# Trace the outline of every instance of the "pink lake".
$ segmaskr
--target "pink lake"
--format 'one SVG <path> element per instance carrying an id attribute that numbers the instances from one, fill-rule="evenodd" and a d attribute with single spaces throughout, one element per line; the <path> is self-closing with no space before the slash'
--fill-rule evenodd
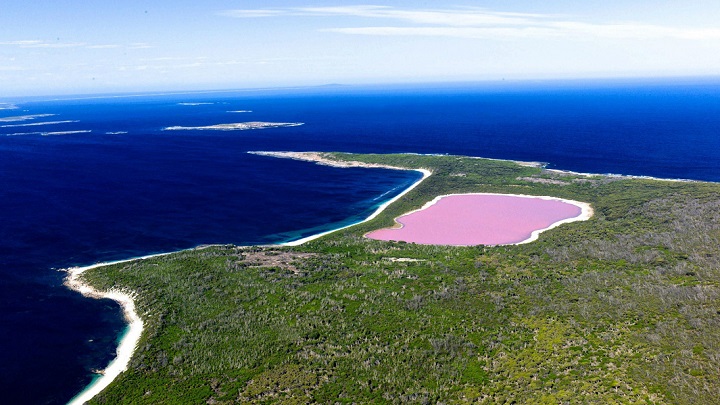
<path id="1" fill-rule="evenodd" d="M 395 219 L 402 227 L 382 229 L 368 233 L 366 237 L 378 240 L 389 240 L 438 245 L 498 245 L 528 242 L 536 239 L 539 232 L 567 222 L 588 219 L 592 212 L 588 204 L 548 197 L 490 194 L 459 194 L 439 197 L 421 209 L 401 216 Z"/>

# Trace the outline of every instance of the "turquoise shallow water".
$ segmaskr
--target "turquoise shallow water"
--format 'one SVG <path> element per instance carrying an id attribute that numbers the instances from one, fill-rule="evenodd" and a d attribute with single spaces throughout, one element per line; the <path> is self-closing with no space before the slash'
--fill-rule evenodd
<path id="1" fill-rule="evenodd" d="M 0 388 L 6 403 L 64 403 L 93 379 L 91 369 L 104 367 L 114 353 L 116 340 L 125 328 L 118 306 L 111 301 L 86 299 L 62 287 L 59 268 L 187 248 L 206 243 L 260 244 L 293 240 L 362 219 L 420 177 L 419 173 L 392 170 L 340 169 L 246 154 L 251 150 L 324 150 L 328 151 L 446 153 L 549 162 L 551 167 L 587 172 L 614 173 L 720 181 L 720 84 L 706 80 L 682 83 L 650 82 L 555 83 L 487 86 L 349 87 L 267 92 L 237 92 L 60 100 L 9 100 L 18 108 L 0 110 L 0 323 Z M 167 126 L 201 126 L 249 121 L 302 122 L 302 126 L 242 131 L 162 131 Z M 11 118 L 25 115 L 42 115 L 23 120 Z"/>

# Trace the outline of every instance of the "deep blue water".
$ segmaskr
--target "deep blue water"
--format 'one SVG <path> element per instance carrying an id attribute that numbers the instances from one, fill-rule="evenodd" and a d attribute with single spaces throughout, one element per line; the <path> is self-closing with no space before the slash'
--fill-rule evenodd
<path id="1" fill-rule="evenodd" d="M 323 150 L 328 151 L 445 153 L 548 162 L 551 167 L 585 172 L 614 173 L 720 181 L 720 80 L 690 80 L 682 82 L 645 81 L 391 87 L 332 87 L 315 89 L 202 93 L 53 100 L 8 100 L 19 108 L 0 110 L 0 384 L 4 403 L 65 403 L 93 379 L 89 369 L 102 368 L 113 356 L 116 339 L 124 328 L 119 308 L 111 301 L 86 299 L 64 288 L 59 268 L 193 247 L 205 243 L 259 244 L 288 241 L 360 220 L 417 179 L 419 174 L 379 169 L 340 169 L 246 154 L 252 150 Z M 161 131 L 168 125 L 200 126 L 244 121 L 303 122 L 303 126 L 243 131 Z M 92 132 L 45 136 L 39 134 L 2 136 L 15 133 L 81 131 Z M 3 118 L 34 114 L 56 114 L 24 121 L 8 121 Z M 54 121 L 78 121 L 36 126 L 6 126 Z"/>

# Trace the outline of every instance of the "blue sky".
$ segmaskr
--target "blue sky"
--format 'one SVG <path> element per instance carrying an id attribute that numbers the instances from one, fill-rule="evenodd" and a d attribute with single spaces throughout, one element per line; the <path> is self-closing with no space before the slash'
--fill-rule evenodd
<path id="1" fill-rule="evenodd" d="M 362 83 L 615 77 L 698 76 L 717 75 L 720 71 L 720 1 L 639 0 L 571 1 L 371 1 L 365 2 L 313 1 L 236 1 L 222 0 L 194 1 L 33 1 L 6 1 L 0 13 L 0 96 L 156 90 L 189 90 L 325 84 L 330 83 Z"/>

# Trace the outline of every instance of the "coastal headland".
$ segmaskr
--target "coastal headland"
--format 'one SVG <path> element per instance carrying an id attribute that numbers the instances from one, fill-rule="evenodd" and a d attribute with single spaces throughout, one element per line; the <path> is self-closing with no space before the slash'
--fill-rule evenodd
<path id="1" fill-rule="evenodd" d="M 104 388 L 81 398 L 93 403 L 260 403 L 294 401 L 298 403 L 361 402 L 598 403 L 712 403 L 720 391 L 720 374 L 714 361 L 720 354 L 720 311 L 720 184 L 669 181 L 548 171 L 541 166 L 457 156 L 383 155 L 272 152 L 259 155 L 299 159 L 345 167 L 364 166 L 424 171 L 421 181 L 362 222 L 292 244 L 268 246 L 215 246 L 68 271 L 68 286 L 91 296 L 116 299 L 141 322 L 140 336 L 122 340 L 135 350 L 118 362 L 126 365 Z M 437 197 L 456 194 L 517 195 L 583 202 L 592 206 L 593 213 L 575 205 L 588 220 L 561 224 L 545 231 L 529 244 L 454 246 L 371 240 L 363 235 L 395 225 L 395 218 L 422 208 Z"/>

